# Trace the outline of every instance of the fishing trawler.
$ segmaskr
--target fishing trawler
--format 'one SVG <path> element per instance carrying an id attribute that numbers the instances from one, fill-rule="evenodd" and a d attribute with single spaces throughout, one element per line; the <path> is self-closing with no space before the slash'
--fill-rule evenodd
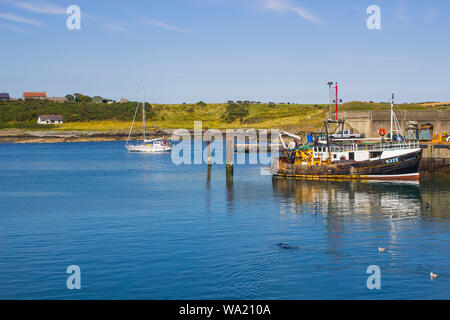
<path id="1" fill-rule="evenodd" d="M 164 152 L 169 152 L 172 150 L 172 146 L 170 143 L 170 141 L 163 138 L 159 138 L 147 140 L 146 138 L 145 119 L 145 92 L 143 88 L 142 111 L 143 135 L 143 139 L 140 143 L 136 144 L 130 144 L 130 140 L 131 134 L 133 127 L 139 108 L 139 102 L 137 105 L 133 120 L 130 129 L 127 141 L 125 146 L 129 152 L 159 153 Z"/>
<path id="2" fill-rule="evenodd" d="M 339 120 L 337 112 L 337 84 L 335 85 L 336 93 L 335 99 L 336 105 L 336 112 L 333 117 L 330 104 L 329 119 L 324 121 L 324 125 L 319 135 L 315 137 L 313 141 L 304 145 L 286 146 L 280 133 L 281 142 L 286 147 L 281 152 L 281 156 L 272 163 L 271 172 L 276 177 L 314 179 L 354 179 L 377 180 L 419 180 L 419 169 L 422 152 L 417 141 L 406 141 L 402 134 L 398 121 L 394 112 L 394 95 L 392 95 L 391 106 L 391 126 L 389 136 L 385 139 L 386 130 L 380 128 L 379 132 L 382 138 L 336 138 L 336 132 L 344 132 L 345 119 Z M 377 142 L 374 140 L 382 140 Z"/>

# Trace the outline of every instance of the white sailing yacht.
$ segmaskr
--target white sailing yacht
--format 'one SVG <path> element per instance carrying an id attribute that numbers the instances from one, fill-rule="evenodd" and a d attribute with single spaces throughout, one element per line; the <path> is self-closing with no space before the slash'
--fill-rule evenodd
<path id="1" fill-rule="evenodd" d="M 145 93 L 143 88 L 142 112 L 143 134 L 143 139 L 140 143 L 136 144 L 130 144 L 130 140 L 132 129 L 138 112 L 139 106 L 139 102 L 137 105 L 133 120 L 130 129 L 127 141 L 125 146 L 129 152 L 159 153 L 164 152 L 169 152 L 172 150 L 172 146 L 170 143 L 170 141 L 163 138 L 159 138 L 147 140 L 145 130 Z"/>

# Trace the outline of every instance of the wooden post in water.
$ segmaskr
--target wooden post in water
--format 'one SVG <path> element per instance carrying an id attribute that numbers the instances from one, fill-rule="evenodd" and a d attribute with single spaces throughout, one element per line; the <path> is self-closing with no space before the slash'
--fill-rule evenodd
<path id="1" fill-rule="evenodd" d="M 207 152 L 207 162 L 208 166 L 207 177 L 207 186 L 208 190 L 210 188 L 211 174 L 211 166 L 212 166 L 210 149 L 210 145 L 209 130 L 207 126 L 205 129 L 205 136 Z"/>
<path id="2" fill-rule="evenodd" d="M 210 188 L 211 176 L 211 166 L 208 166 L 207 173 L 207 177 L 206 186 L 208 190 Z"/>
<path id="3" fill-rule="evenodd" d="M 205 136 L 207 152 L 207 160 L 208 168 L 210 168 L 212 164 L 211 162 L 211 158 L 210 145 L 209 130 L 207 126 L 205 129 Z"/>
<path id="4" fill-rule="evenodd" d="M 233 177 L 233 173 L 234 155 L 234 142 L 229 133 L 227 131 L 226 136 L 226 173 L 227 183 L 230 179 L 232 182 Z"/>

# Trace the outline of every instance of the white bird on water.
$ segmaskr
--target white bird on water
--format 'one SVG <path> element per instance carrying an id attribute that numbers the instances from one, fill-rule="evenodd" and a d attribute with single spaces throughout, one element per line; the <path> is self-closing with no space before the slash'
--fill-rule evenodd
<path id="1" fill-rule="evenodd" d="M 430 272 L 430 278 L 433 279 L 437 279 L 438 278 L 438 274 L 436 274 L 432 272 Z"/>
<path id="2" fill-rule="evenodd" d="M 378 247 L 378 251 L 381 252 L 385 252 L 386 250 L 386 248 L 380 247 Z"/>

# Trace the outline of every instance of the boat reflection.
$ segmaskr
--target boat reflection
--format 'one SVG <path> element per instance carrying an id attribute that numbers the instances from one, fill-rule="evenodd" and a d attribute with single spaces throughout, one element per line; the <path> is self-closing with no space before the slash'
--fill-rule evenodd
<path id="1" fill-rule="evenodd" d="M 306 212 L 311 212 L 336 216 L 354 215 L 375 218 L 386 217 L 398 219 L 421 216 L 436 217 L 449 217 L 450 177 L 443 177 L 429 176 L 422 179 L 420 183 L 363 182 L 359 181 L 308 180 L 273 179 L 274 196 L 280 198 L 281 206 L 280 210 L 282 214 L 289 213 L 302 214 Z"/>

